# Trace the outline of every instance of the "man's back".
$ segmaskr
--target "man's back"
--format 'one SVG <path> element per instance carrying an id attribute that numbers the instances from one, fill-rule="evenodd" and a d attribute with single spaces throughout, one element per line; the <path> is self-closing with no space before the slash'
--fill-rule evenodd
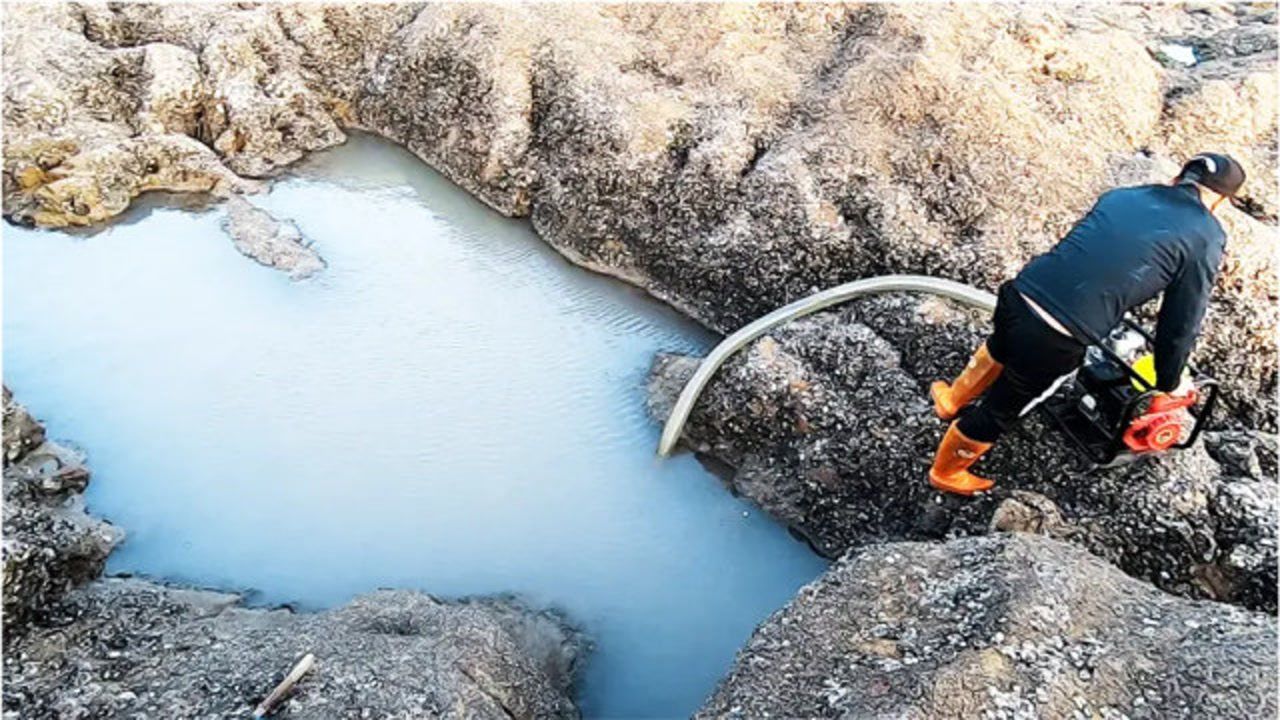
<path id="1" fill-rule="evenodd" d="M 1157 359 L 1165 345 L 1166 371 L 1179 372 L 1196 334 L 1225 243 L 1225 233 L 1210 211 L 1201 203 L 1194 185 L 1151 185 L 1116 189 L 1103 194 L 1087 215 L 1052 250 L 1032 260 L 1014 280 L 1015 287 L 1063 323 L 1082 341 L 1090 342 L 1105 335 L 1128 311 L 1167 289 L 1157 333 L 1165 342 L 1157 342 Z"/>

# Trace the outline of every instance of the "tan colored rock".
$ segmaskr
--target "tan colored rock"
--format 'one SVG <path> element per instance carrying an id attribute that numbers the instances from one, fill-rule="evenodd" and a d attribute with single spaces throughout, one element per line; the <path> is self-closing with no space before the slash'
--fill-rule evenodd
<path id="1" fill-rule="evenodd" d="M 207 102 L 206 94 L 197 56 L 188 49 L 164 43 L 153 43 L 146 46 L 142 71 L 143 81 L 142 107 L 139 117 L 140 129 L 149 134 L 175 133 L 194 136 L 199 129 L 199 116 L 203 103 Z"/>
<path id="2" fill-rule="evenodd" d="M 299 52 L 270 14 L 260 12 L 252 14 L 237 13 L 226 16 L 200 53 L 212 94 L 204 115 L 206 139 L 229 167 L 241 176 L 261 177 L 314 151 L 341 143 L 345 137 L 317 94 L 307 84 L 299 71 Z"/>
<path id="3" fill-rule="evenodd" d="M 533 176 L 528 155 L 534 111 L 532 82 L 534 49 L 544 42 L 548 16 L 570 17 L 579 31 L 589 32 L 589 19 L 598 13 L 594 6 L 565 6 L 561 9 L 460 4 L 440 4 L 426 7 L 396 36 L 396 43 L 380 58 L 362 90 L 357 107 L 361 125 L 403 145 L 505 215 L 526 215 Z"/>
<path id="4" fill-rule="evenodd" d="M 199 192 L 220 196 L 257 189 L 255 184 L 238 176 L 226 168 L 206 146 L 185 135 L 170 134 L 139 136 L 75 154 L 46 172 L 47 181 L 22 197 L 13 199 L 7 209 L 12 217 L 51 227 L 84 226 L 101 222 L 124 211 L 135 197 L 146 191 Z"/>
<path id="5" fill-rule="evenodd" d="M 1276 211 L 1275 13 L 1234 6 L 1208 12 L 1171 5 L 813 4 L 415 5 L 19 5 L 6 11 L 5 131 L 16 147 L 68 142 L 63 156 L 6 150 L 6 214 L 45 222 L 98 221 L 123 209 L 136 183 L 104 168 L 78 184 L 75 196 L 104 198 L 92 213 L 30 212 L 50 173 L 73 156 L 141 134 L 182 132 L 207 145 L 226 168 L 242 176 L 265 177 L 310 152 L 341 142 L 345 126 L 369 129 L 399 142 L 503 213 L 530 216 L 541 236 L 577 263 L 633 281 L 715 328 L 727 331 L 803 293 L 862 276 L 891 272 L 929 272 L 992 288 L 1061 236 L 1102 190 L 1117 184 L 1165 181 L 1189 153 L 1211 148 L 1236 153 L 1250 166 L 1250 213 L 1273 224 Z M 1276 383 L 1274 226 L 1227 209 L 1232 254 L 1204 334 L 1203 362 L 1226 381 L 1241 420 L 1273 426 Z M 1191 68 L 1158 59 L 1168 42 L 1194 48 L 1201 62 Z M 203 183 L 169 184 L 204 192 Z"/>

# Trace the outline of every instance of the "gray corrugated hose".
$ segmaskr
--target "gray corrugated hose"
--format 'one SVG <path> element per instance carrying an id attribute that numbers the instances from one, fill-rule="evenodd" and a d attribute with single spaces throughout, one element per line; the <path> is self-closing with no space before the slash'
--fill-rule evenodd
<path id="1" fill-rule="evenodd" d="M 936 294 L 975 308 L 990 311 L 995 308 L 996 298 L 992 294 L 955 281 L 919 275 L 888 275 L 852 281 L 817 293 L 779 308 L 741 328 L 724 339 L 702 361 L 697 370 L 683 388 L 664 426 L 658 449 L 659 456 L 667 456 L 678 440 L 689 415 L 698 397 L 715 372 L 733 353 L 774 327 L 783 323 L 834 305 L 869 295 L 893 292 L 914 292 Z"/>

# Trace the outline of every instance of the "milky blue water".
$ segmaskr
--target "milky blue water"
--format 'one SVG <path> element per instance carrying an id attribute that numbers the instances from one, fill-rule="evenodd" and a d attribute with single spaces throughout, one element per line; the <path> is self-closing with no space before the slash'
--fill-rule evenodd
<path id="1" fill-rule="evenodd" d="M 673 717 L 687 715 L 705 699 L 755 625 L 825 567 L 823 562 L 749 504 L 733 498 L 692 457 L 655 458 L 658 428 L 644 413 L 643 377 L 655 351 L 702 352 L 715 338 L 632 288 L 571 266 L 538 240 L 524 222 L 502 218 L 399 149 L 371 138 L 354 138 L 348 145 L 320 156 L 252 202 L 295 221 L 329 263 L 325 272 L 296 283 L 239 255 L 221 229 L 222 210 L 150 209 L 89 236 L 4 227 L 4 380 L 51 431 L 87 450 L 92 471 L 88 508 L 126 529 L 128 539 L 109 561 L 109 570 L 250 593 L 251 601 L 324 609 L 377 587 L 417 588 L 444 597 L 514 591 L 538 605 L 560 607 L 596 641 L 580 684 L 581 706 L 588 717 Z"/>

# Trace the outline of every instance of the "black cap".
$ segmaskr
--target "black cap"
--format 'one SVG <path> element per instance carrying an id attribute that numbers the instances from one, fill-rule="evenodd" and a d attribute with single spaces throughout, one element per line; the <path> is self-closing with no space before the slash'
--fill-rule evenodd
<path id="1" fill-rule="evenodd" d="M 1201 153 L 1192 158 L 1183 166 L 1180 177 L 1193 181 L 1221 195 L 1234 197 L 1245 181 L 1246 177 L 1243 167 L 1235 160 L 1228 155 L 1212 153 Z"/>

